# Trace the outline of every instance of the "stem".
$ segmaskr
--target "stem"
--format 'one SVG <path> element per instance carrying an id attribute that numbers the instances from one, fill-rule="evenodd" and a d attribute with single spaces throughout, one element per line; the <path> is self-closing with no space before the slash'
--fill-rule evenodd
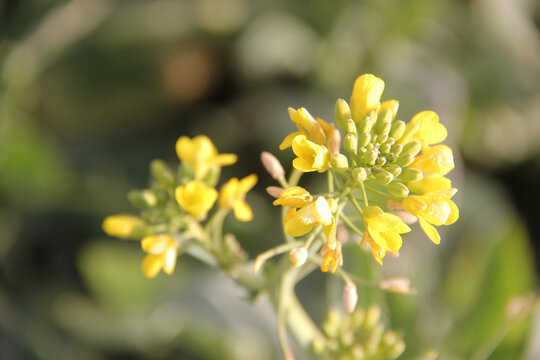
<path id="1" fill-rule="evenodd" d="M 294 168 L 289 178 L 288 183 L 289 186 L 296 186 L 298 183 L 300 179 L 303 174 L 302 172 Z"/>
<path id="2" fill-rule="evenodd" d="M 367 190 L 373 193 L 386 198 L 392 200 L 400 202 L 404 199 L 402 199 L 392 196 L 391 195 L 378 190 L 368 185 L 366 185 Z"/>
<path id="3" fill-rule="evenodd" d="M 285 243 L 270 249 L 258 255 L 255 262 L 259 264 L 257 265 L 256 269 L 260 268 L 264 263 L 267 260 L 272 257 L 286 252 L 298 247 L 302 246 L 304 243 L 301 241 L 295 241 L 293 242 Z"/>
<path id="4" fill-rule="evenodd" d="M 366 192 L 363 181 L 358 184 L 360 184 L 360 188 L 362 192 L 365 207 L 369 206 L 368 201 L 368 200 Z"/>
<path id="5" fill-rule="evenodd" d="M 351 201 L 356 210 L 358 211 L 361 216 L 363 213 L 363 212 L 360 206 L 353 195 L 354 194 L 349 194 L 348 197 Z"/>
<path id="6" fill-rule="evenodd" d="M 330 193 L 334 191 L 334 183 L 333 172 L 330 170 L 328 170 L 327 173 L 328 191 Z"/>
<path id="7" fill-rule="evenodd" d="M 214 250 L 217 254 L 221 250 L 222 240 L 222 235 L 223 225 L 225 218 L 228 213 L 228 210 L 222 209 L 220 208 L 215 214 L 212 220 L 212 239 Z"/>
<path id="8" fill-rule="evenodd" d="M 354 232 L 358 235 L 360 236 L 364 236 L 364 232 L 357 228 L 347 216 L 343 214 L 341 214 L 340 217 L 347 226 Z"/>

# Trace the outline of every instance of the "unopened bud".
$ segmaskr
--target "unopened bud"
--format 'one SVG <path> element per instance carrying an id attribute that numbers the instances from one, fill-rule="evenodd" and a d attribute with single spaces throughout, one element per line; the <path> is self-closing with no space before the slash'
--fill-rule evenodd
<path id="1" fill-rule="evenodd" d="M 347 281 L 345 285 L 343 290 L 343 294 L 342 298 L 345 309 L 349 314 L 353 313 L 356 306 L 358 300 L 358 296 L 357 289 L 355 284 L 349 281 Z"/>
<path id="2" fill-rule="evenodd" d="M 421 170 L 409 168 L 405 168 L 407 169 L 403 169 L 399 177 L 401 181 L 405 182 L 418 181 L 423 179 L 423 173 Z"/>
<path id="3" fill-rule="evenodd" d="M 357 154 L 357 144 L 358 146 L 357 136 L 354 134 L 348 134 L 345 136 L 344 143 L 344 149 L 351 154 Z"/>
<path id="4" fill-rule="evenodd" d="M 359 168 L 355 168 L 351 173 L 352 179 L 357 182 L 362 182 L 366 180 L 367 176 L 367 172 L 364 168 L 360 167 Z"/>
<path id="5" fill-rule="evenodd" d="M 344 135 L 351 134 L 357 135 L 357 129 L 356 125 L 353 120 L 349 118 L 345 121 L 344 130 Z"/>
<path id="6" fill-rule="evenodd" d="M 387 351 L 387 353 L 389 358 L 394 359 L 395 359 L 401 356 L 401 355 L 405 350 L 406 347 L 404 342 L 405 341 L 401 340 L 397 342 Z"/>
<path id="7" fill-rule="evenodd" d="M 102 225 L 102 229 L 110 236 L 121 238 L 136 238 L 145 236 L 144 231 L 145 225 L 144 221 L 140 218 L 136 216 L 119 214 L 120 215 L 113 215 L 109 216 L 103 221 Z"/>
<path id="8" fill-rule="evenodd" d="M 274 186 L 270 186 L 265 189 L 267 193 L 271 196 L 275 198 L 279 198 L 284 189 L 280 187 Z"/>
<path id="9" fill-rule="evenodd" d="M 148 189 L 142 190 L 133 190 L 129 192 L 128 196 L 128 200 L 135 206 L 142 209 L 154 207 L 157 205 L 158 201 L 156 194 L 152 191 Z"/>
<path id="10" fill-rule="evenodd" d="M 283 181 L 285 178 L 285 172 L 280 162 L 274 155 L 269 152 L 263 151 L 261 154 L 261 161 L 263 165 L 266 170 L 275 180 L 279 181 Z"/>
<path id="11" fill-rule="evenodd" d="M 388 140 L 388 132 L 382 132 L 379 136 L 378 134 L 377 141 L 378 143 L 383 144 Z"/>
<path id="12" fill-rule="evenodd" d="M 341 135 L 339 131 L 339 130 L 334 128 L 330 135 L 329 134 L 330 138 L 328 144 L 329 149 L 330 153 L 339 153 L 340 148 L 341 144 Z"/>
<path id="13" fill-rule="evenodd" d="M 167 188 L 171 188 L 175 186 L 175 177 L 173 172 L 163 160 L 157 159 L 151 162 L 150 167 L 150 171 L 153 178 L 162 186 Z"/>
<path id="14" fill-rule="evenodd" d="M 390 152 L 391 148 L 391 145 L 387 143 L 386 143 L 382 145 L 381 145 L 379 149 L 382 154 L 386 154 Z"/>
<path id="15" fill-rule="evenodd" d="M 367 329 L 372 329 L 376 326 L 379 321 L 381 313 L 381 309 L 378 305 L 374 304 L 373 304 L 368 307 L 368 308 L 365 315 L 363 327 Z"/>
<path id="16" fill-rule="evenodd" d="M 391 183 L 393 179 L 393 176 L 387 171 L 383 169 L 381 169 L 381 170 L 375 173 L 374 172 L 375 181 L 380 184 L 383 185 L 387 185 Z"/>
<path id="17" fill-rule="evenodd" d="M 369 132 L 373 129 L 372 128 L 376 121 L 377 117 L 376 113 L 372 111 L 360 121 L 357 128 L 359 133 L 364 133 Z"/>
<path id="18" fill-rule="evenodd" d="M 400 120 L 398 120 L 393 123 L 390 130 L 390 134 L 389 135 L 395 139 L 398 140 L 402 137 L 404 132 L 405 132 L 406 126 L 405 122 Z"/>
<path id="19" fill-rule="evenodd" d="M 410 153 L 403 153 L 405 154 L 401 154 L 396 161 L 397 164 L 402 167 L 406 167 L 412 163 L 415 159 L 415 156 Z"/>
<path id="20" fill-rule="evenodd" d="M 394 182 L 386 186 L 389 193 L 394 196 L 400 198 L 404 198 L 408 196 L 409 192 L 409 188 L 402 183 L 398 182 Z"/>
<path id="21" fill-rule="evenodd" d="M 351 119 L 352 118 L 350 108 L 348 104 L 345 100 L 341 99 L 338 99 L 335 106 L 335 117 L 337 125 L 340 129 L 344 130 L 344 126 L 347 119 Z"/>
<path id="22" fill-rule="evenodd" d="M 420 142 L 415 140 L 413 141 L 412 141 L 403 146 L 403 150 L 402 153 L 405 154 L 411 154 L 414 156 L 416 156 L 421 150 L 422 146 Z"/>
<path id="23" fill-rule="evenodd" d="M 379 153 L 380 152 L 376 149 L 372 148 L 364 154 L 363 159 L 364 163 L 368 164 L 369 165 L 374 165 Z"/>
<path id="24" fill-rule="evenodd" d="M 387 133 L 390 131 L 391 127 L 391 119 L 379 119 L 373 129 L 374 133 L 379 134 Z"/>
<path id="25" fill-rule="evenodd" d="M 402 294 L 414 294 L 416 291 L 410 287 L 410 279 L 403 277 L 392 277 L 387 279 L 383 280 L 379 283 L 379 288 L 384 291 Z"/>
<path id="26" fill-rule="evenodd" d="M 289 257 L 292 263 L 291 266 L 293 268 L 301 266 L 306 262 L 308 256 L 308 252 L 306 248 L 304 247 L 299 247 L 301 248 L 296 248 L 292 249 L 289 253 Z"/>
<path id="27" fill-rule="evenodd" d="M 368 145 L 370 143 L 371 139 L 371 133 L 367 132 L 369 133 L 364 133 L 359 137 L 358 144 L 360 147 L 364 147 Z"/>
<path id="28" fill-rule="evenodd" d="M 414 215 L 408 212 L 401 210 L 403 211 L 399 211 L 393 212 L 393 214 L 399 217 L 405 224 L 410 225 L 416 223 L 418 220 L 418 218 Z"/>
<path id="29" fill-rule="evenodd" d="M 391 164 L 387 166 L 386 169 L 388 171 L 395 177 L 397 177 L 401 174 L 402 170 L 402 169 L 399 165 L 395 164 Z"/>
<path id="30" fill-rule="evenodd" d="M 331 155 L 331 164 L 332 168 L 337 169 L 348 169 L 349 167 L 348 160 L 346 156 L 342 154 L 336 153 Z"/>
<path id="31" fill-rule="evenodd" d="M 401 144 L 396 144 L 392 145 L 391 153 L 397 156 L 401 153 L 403 149 L 403 145 Z"/>
<path id="32" fill-rule="evenodd" d="M 386 163 L 387 162 L 386 157 L 382 156 L 379 156 L 377 159 L 375 164 L 380 166 L 384 166 Z"/>

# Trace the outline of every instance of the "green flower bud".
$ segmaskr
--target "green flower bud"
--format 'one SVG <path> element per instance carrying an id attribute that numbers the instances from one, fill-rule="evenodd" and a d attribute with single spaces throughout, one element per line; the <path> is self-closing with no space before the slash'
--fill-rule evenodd
<path id="1" fill-rule="evenodd" d="M 363 118 L 358 125 L 358 131 L 359 133 L 363 133 L 370 132 L 377 119 L 377 115 L 375 112 L 371 111 L 368 115 Z"/>
<path id="2" fill-rule="evenodd" d="M 391 145 L 387 143 L 386 143 L 382 145 L 381 145 L 379 149 L 382 154 L 386 154 L 390 152 L 391 148 Z"/>
<path id="3" fill-rule="evenodd" d="M 355 182 L 362 182 L 366 180 L 367 176 L 367 172 L 364 168 L 360 167 L 352 170 L 351 174 L 352 178 Z"/>
<path id="4" fill-rule="evenodd" d="M 397 157 L 392 153 L 388 153 L 386 156 L 387 159 L 389 163 L 393 163 L 395 161 Z"/>
<path id="5" fill-rule="evenodd" d="M 343 130 L 345 135 L 349 134 L 353 134 L 356 135 L 357 133 L 357 129 L 356 125 L 352 119 L 347 119 L 344 124 L 344 128 Z"/>
<path id="6" fill-rule="evenodd" d="M 364 154 L 363 159 L 364 163 L 371 165 L 374 165 L 376 160 L 377 160 L 379 152 L 377 149 L 373 149 L 373 148 L 369 150 Z"/>
<path id="7" fill-rule="evenodd" d="M 399 156 L 396 162 L 398 165 L 404 168 L 411 164 L 415 159 L 415 156 L 410 153 L 404 153 Z"/>
<path id="8" fill-rule="evenodd" d="M 417 141 L 412 141 L 403 146 L 402 154 L 411 154 L 414 156 L 415 156 L 421 151 L 421 147 L 422 147 L 421 143 Z"/>
<path id="9" fill-rule="evenodd" d="M 377 323 L 373 328 L 369 334 L 368 338 L 366 341 L 366 349 L 372 353 L 375 352 L 379 352 L 379 347 L 384 329 L 384 328 L 383 324 L 379 323 Z"/>
<path id="10" fill-rule="evenodd" d="M 408 182 L 422 180 L 423 178 L 423 173 L 422 171 L 417 169 L 407 168 L 408 169 L 403 169 L 399 177 L 399 180 L 404 182 Z"/>
<path id="11" fill-rule="evenodd" d="M 386 352 L 388 357 L 391 359 L 397 359 L 405 350 L 405 343 L 401 340 L 397 342 Z"/>
<path id="12" fill-rule="evenodd" d="M 390 172 L 394 177 L 398 177 L 401 173 L 402 172 L 402 168 L 399 165 L 395 164 L 391 164 L 386 167 L 386 170 Z M 390 154 L 388 155 L 392 155 L 394 154 Z"/>
<path id="13" fill-rule="evenodd" d="M 344 149 L 348 152 L 352 154 L 357 154 L 357 149 L 358 145 L 357 136 L 354 134 L 347 134 L 344 139 Z"/>
<path id="14" fill-rule="evenodd" d="M 359 138 L 358 143 L 360 147 L 364 147 L 366 146 L 370 143 L 371 139 L 371 135 L 368 131 L 367 133 L 363 133 Z"/>
<path id="15" fill-rule="evenodd" d="M 393 179 L 393 178 L 392 174 L 387 171 L 383 169 L 381 169 L 381 170 L 375 173 L 374 172 L 375 181 L 380 184 L 383 185 L 387 185 L 391 183 Z"/>
<path id="16" fill-rule="evenodd" d="M 391 153 L 397 156 L 401 153 L 403 149 L 403 145 L 401 144 L 396 144 L 392 145 Z"/>
<path id="17" fill-rule="evenodd" d="M 340 129 L 344 131 L 345 121 L 352 118 L 350 108 L 348 104 L 345 100 L 341 99 L 338 99 L 335 106 L 335 117 L 337 125 Z"/>
<path id="18" fill-rule="evenodd" d="M 390 131 L 392 122 L 391 119 L 392 118 L 387 119 L 383 119 L 379 118 L 379 119 L 373 128 L 374 133 L 380 134 L 384 133 L 388 133 Z"/>
<path id="19" fill-rule="evenodd" d="M 376 165 L 378 165 L 382 166 L 386 164 L 386 157 L 382 156 L 381 156 L 379 157 L 378 157 L 376 161 Z"/>
<path id="20" fill-rule="evenodd" d="M 390 135 L 389 137 L 386 141 L 385 143 L 390 145 L 394 145 L 395 143 L 395 138 L 391 137 Z"/>
<path id="21" fill-rule="evenodd" d="M 405 132 L 406 126 L 405 122 L 400 120 L 394 122 L 391 127 L 389 135 L 395 139 L 398 140 L 402 137 L 404 132 Z"/>
<path id="22" fill-rule="evenodd" d="M 363 327 L 366 329 L 373 329 L 378 322 L 379 322 L 381 314 L 381 309 L 378 305 L 374 304 L 371 304 L 366 311 Z"/>
<path id="23" fill-rule="evenodd" d="M 150 167 L 150 171 L 152 176 L 157 182 L 160 185 L 167 188 L 173 188 L 175 185 L 175 177 L 173 172 L 163 160 L 158 159 L 151 161 Z"/>
<path id="24" fill-rule="evenodd" d="M 388 132 L 384 132 L 382 133 L 378 136 L 377 141 L 378 143 L 383 144 L 388 140 Z"/>
<path id="25" fill-rule="evenodd" d="M 130 191 L 128 195 L 128 199 L 134 206 L 142 209 L 155 207 L 158 203 L 158 199 L 154 192 L 148 189 L 142 190 L 134 190 Z"/>
<path id="26" fill-rule="evenodd" d="M 331 167 L 335 169 L 348 169 L 349 167 L 348 160 L 346 156 L 340 153 L 336 153 L 331 155 Z"/>
<path id="27" fill-rule="evenodd" d="M 408 196 L 409 192 L 409 188 L 402 183 L 398 182 L 394 182 L 386 186 L 389 193 L 394 196 L 400 198 L 404 198 Z"/>

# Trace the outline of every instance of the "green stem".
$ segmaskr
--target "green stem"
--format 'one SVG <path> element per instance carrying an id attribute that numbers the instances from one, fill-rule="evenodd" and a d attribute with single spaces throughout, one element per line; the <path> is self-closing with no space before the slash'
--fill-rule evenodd
<path id="1" fill-rule="evenodd" d="M 360 236 L 364 236 L 364 232 L 359 229 L 352 222 L 346 215 L 342 214 L 341 213 L 340 217 L 343 222 L 354 232 L 358 235 Z"/>
<path id="2" fill-rule="evenodd" d="M 330 193 L 334 191 L 334 183 L 333 172 L 330 170 L 328 170 L 327 173 L 328 191 Z"/>
<path id="3" fill-rule="evenodd" d="M 351 201 L 353 205 L 360 215 L 364 214 L 363 213 L 362 209 L 356 200 L 356 198 L 351 194 L 349 194 L 348 197 Z"/>
<path id="4" fill-rule="evenodd" d="M 220 208 L 215 214 L 212 220 L 212 236 L 213 250 L 217 253 L 219 253 L 221 249 L 223 240 L 222 239 L 223 224 L 226 216 L 228 214 L 228 210 L 222 209 Z"/>
<path id="5" fill-rule="evenodd" d="M 296 169 L 293 169 L 293 170 L 289 178 L 288 183 L 289 186 L 296 186 L 298 183 L 300 179 L 303 174 L 304 173 Z"/>
<path id="6" fill-rule="evenodd" d="M 370 192 L 386 198 L 392 200 L 400 202 L 404 199 L 402 199 L 392 196 L 391 195 L 378 190 L 368 185 L 365 185 L 366 189 Z"/>
<path id="7" fill-rule="evenodd" d="M 368 199 L 365 188 L 363 181 L 359 183 L 361 191 L 363 196 L 364 202 L 365 207 L 369 206 L 368 201 Z"/>

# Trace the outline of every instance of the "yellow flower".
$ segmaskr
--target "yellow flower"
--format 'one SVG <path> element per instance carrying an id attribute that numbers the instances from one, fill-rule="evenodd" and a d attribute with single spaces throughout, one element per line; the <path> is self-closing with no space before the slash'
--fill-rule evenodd
<path id="1" fill-rule="evenodd" d="M 279 198 L 274 201 L 272 205 L 281 205 L 287 207 L 299 208 L 304 206 L 311 202 L 312 202 L 312 197 L 309 192 L 305 189 L 299 186 L 292 186 L 282 191 Z"/>
<path id="2" fill-rule="evenodd" d="M 187 164 L 194 170 L 196 179 L 201 180 L 212 168 L 235 164 L 237 157 L 235 154 L 219 154 L 215 146 L 207 136 L 200 135 L 190 139 L 189 137 L 183 136 L 179 138 L 176 144 L 176 150 L 178 157 L 182 162 Z"/>
<path id="3" fill-rule="evenodd" d="M 366 227 L 369 237 L 370 243 L 375 260 L 382 265 L 382 259 L 387 251 L 398 252 L 402 244 L 402 239 L 400 234 L 406 233 L 411 230 L 398 216 L 386 213 L 376 206 L 369 206 L 364 209 L 363 216 Z"/>
<path id="4" fill-rule="evenodd" d="M 288 110 L 290 118 L 296 125 L 299 131 L 288 135 L 279 146 L 280 150 L 290 147 L 294 138 L 298 135 L 304 135 L 308 139 L 313 142 L 320 145 L 325 145 L 327 137 L 324 129 L 321 123 L 313 118 L 313 116 L 303 107 L 297 110 L 293 108 L 289 107 Z"/>
<path id="5" fill-rule="evenodd" d="M 228 210 L 232 208 L 234 212 L 236 219 L 240 221 L 250 221 L 254 217 L 250 206 L 244 201 L 247 192 L 253 188 L 257 182 L 257 177 L 254 173 L 240 180 L 237 178 L 233 178 L 223 185 L 220 192 L 219 204 L 221 208 Z"/>
<path id="6" fill-rule="evenodd" d="M 452 187 L 452 189 L 436 191 L 423 195 L 410 195 L 402 201 L 403 209 L 418 217 L 420 226 L 429 238 L 436 244 L 440 244 L 440 235 L 434 226 L 449 225 L 457 221 L 459 214 L 459 210 L 455 203 L 450 199 L 458 190 Z"/>
<path id="7" fill-rule="evenodd" d="M 371 74 L 364 74 L 356 79 L 350 101 L 350 107 L 353 120 L 358 124 L 370 111 L 377 111 L 380 99 L 384 90 L 385 85 L 383 80 Z"/>
<path id="8" fill-rule="evenodd" d="M 137 230 L 144 226 L 144 221 L 140 218 L 136 216 L 130 215 L 119 214 L 109 216 L 103 221 L 102 225 L 102 229 L 110 236 L 121 238 L 127 238 L 132 237 Z"/>
<path id="9" fill-rule="evenodd" d="M 451 180 L 441 175 L 437 174 L 425 174 L 422 180 L 408 182 L 407 187 L 413 192 L 421 195 L 436 191 L 443 190 L 447 190 L 451 188 Z"/>
<path id="10" fill-rule="evenodd" d="M 194 179 L 184 186 L 178 186 L 175 192 L 175 196 L 178 203 L 182 208 L 197 219 L 201 219 L 206 217 L 208 212 L 214 204 L 218 196 L 218 192 L 213 188 L 208 186 L 202 182 Z"/>
<path id="11" fill-rule="evenodd" d="M 430 145 L 437 144 L 445 140 L 447 136 L 447 130 L 443 124 L 439 123 L 439 117 L 434 111 L 424 111 L 415 115 L 407 125 L 403 137 L 398 141 L 402 144 L 406 144 L 414 140 L 418 141 L 422 144 L 422 148 L 425 148 Z"/>
<path id="12" fill-rule="evenodd" d="M 141 244 L 142 248 L 147 254 L 143 260 L 142 265 L 142 271 L 145 276 L 149 278 L 153 278 L 162 270 L 169 275 L 173 273 L 177 260 L 178 241 L 168 234 L 160 234 L 158 235 L 153 235 L 143 238 Z"/>
<path id="13" fill-rule="evenodd" d="M 418 169 L 425 173 L 433 173 L 441 175 L 445 175 L 454 168 L 454 163 L 452 149 L 445 145 L 438 145 L 433 147 L 427 147 L 423 149 L 421 154 L 416 157 L 412 164 L 409 165 L 409 168 Z"/>
<path id="14" fill-rule="evenodd" d="M 292 142 L 293 151 L 297 157 L 293 161 L 293 166 L 298 170 L 305 172 L 310 172 L 314 171 L 323 172 L 328 169 L 330 159 L 328 149 L 309 140 L 303 135 L 297 135 Z"/>
<path id="15" fill-rule="evenodd" d="M 330 270 L 333 274 L 337 269 L 337 268 L 343 264 L 342 251 L 342 247 L 340 242 L 336 242 L 335 249 L 331 249 L 327 243 L 322 246 L 321 251 L 321 255 L 323 255 L 323 263 L 321 267 L 321 272 L 326 272 Z"/>

